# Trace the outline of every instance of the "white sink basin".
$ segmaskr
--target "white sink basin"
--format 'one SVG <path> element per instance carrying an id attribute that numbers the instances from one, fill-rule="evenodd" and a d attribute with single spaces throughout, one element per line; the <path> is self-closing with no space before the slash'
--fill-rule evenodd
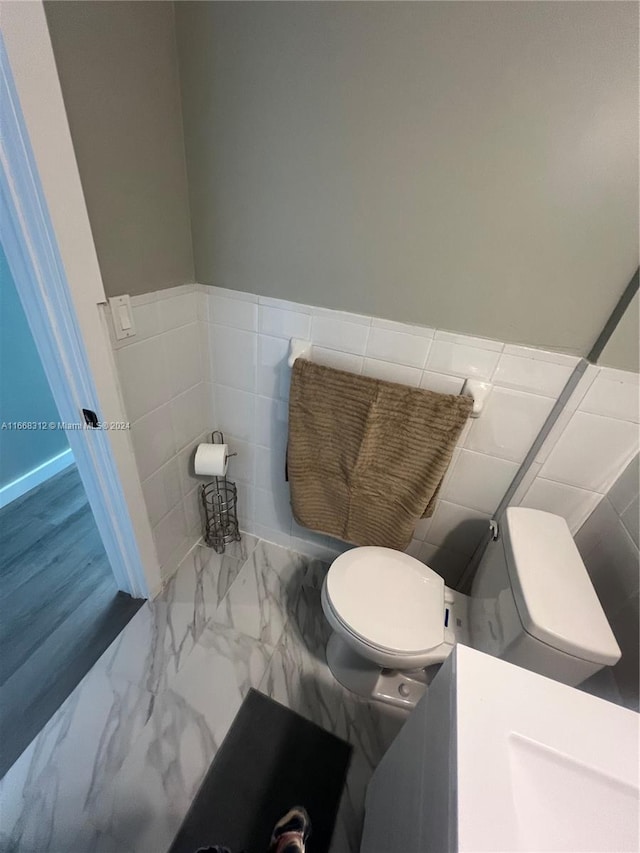
<path id="1" fill-rule="evenodd" d="M 634 853 L 640 852 L 640 718 L 637 714 L 458 643 L 376 770 L 367 793 L 367 810 L 361 853 L 515 853 L 522 850 L 531 853 Z"/>
<path id="2" fill-rule="evenodd" d="M 518 850 L 554 853 L 559 850 L 580 853 L 587 851 L 635 851 L 639 850 L 638 827 L 638 790 L 612 776 L 562 753 L 517 734 L 512 734 L 508 746 L 510 768 L 518 837 Z"/>
<path id="3" fill-rule="evenodd" d="M 640 808 L 639 717 L 636 713 L 475 650 L 460 647 L 456 665 L 456 719 L 458 807 L 458 850 L 473 853 L 480 851 L 552 851 L 556 853 L 594 853 L 598 851 L 638 853 Z"/>

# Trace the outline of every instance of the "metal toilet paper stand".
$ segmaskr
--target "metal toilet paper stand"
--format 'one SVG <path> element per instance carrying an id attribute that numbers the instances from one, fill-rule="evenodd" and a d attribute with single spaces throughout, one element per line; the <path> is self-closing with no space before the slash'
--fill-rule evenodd
<path id="1" fill-rule="evenodd" d="M 201 499 L 204 511 L 204 528 L 203 537 L 206 544 L 218 553 L 224 553 L 227 544 L 241 539 L 238 523 L 237 512 L 237 486 L 225 476 L 216 476 L 213 480 L 201 486 Z M 216 430 L 212 433 L 211 438 L 212 443 L 224 444 L 224 437 L 221 431 Z M 228 457 L 238 455 L 232 452 Z"/>

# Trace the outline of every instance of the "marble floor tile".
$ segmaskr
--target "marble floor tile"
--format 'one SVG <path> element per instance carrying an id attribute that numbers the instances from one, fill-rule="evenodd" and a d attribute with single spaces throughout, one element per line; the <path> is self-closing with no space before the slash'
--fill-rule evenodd
<path id="1" fill-rule="evenodd" d="M 159 598 L 152 602 L 147 602 L 126 627 L 107 652 L 110 671 L 154 693 L 158 693 L 165 689 L 170 679 L 178 672 L 200 636 L 207 622 L 214 614 L 246 562 L 255 550 L 258 540 L 249 534 L 243 534 L 242 541 L 228 545 L 225 555 L 219 555 L 210 549 L 198 546 L 189 553 Z"/>
<path id="2" fill-rule="evenodd" d="M 320 591 L 303 583 L 299 590 L 287 603 L 289 616 L 287 626 L 292 642 L 296 642 L 302 646 L 315 658 L 324 662 L 326 658 L 326 646 L 331 634 L 331 629 L 322 609 Z"/>
<path id="3" fill-rule="evenodd" d="M 261 690 L 317 724 L 351 743 L 354 748 L 331 847 L 331 853 L 357 853 L 361 837 L 366 787 L 373 771 L 406 719 L 407 712 L 375 702 L 368 702 L 345 689 L 335 680 L 326 663 L 325 648 L 331 631 L 322 611 L 320 596 L 317 576 L 313 571 L 307 574 L 313 579 L 310 586 L 304 580 L 299 594 L 290 607 L 289 619 L 260 685 Z"/>
<path id="4" fill-rule="evenodd" d="M 152 716 L 137 740 L 108 792 L 96 804 L 91 816 L 94 823 L 103 832 L 118 838 L 138 853 L 162 853 L 169 847 L 216 752 L 233 721 L 243 699 L 251 686 L 257 687 L 262 678 L 272 651 L 269 647 L 232 629 L 213 624 L 207 627 L 183 668 L 170 681 L 168 688 L 157 697 Z"/>
<path id="5" fill-rule="evenodd" d="M 339 696 L 330 681 L 330 673 L 320 663 L 316 664 L 298 647 L 286 641 L 277 646 L 259 690 L 300 714 L 307 719 L 328 730 L 333 730 L 333 719 L 336 715 Z"/>
<path id="6" fill-rule="evenodd" d="M 372 770 L 363 755 L 355 747 L 352 756 L 338 812 L 330 853 L 346 851 L 350 853 L 358 853 L 360 847 L 364 818 L 366 789 L 372 774 Z"/>
<path id="7" fill-rule="evenodd" d="M 107 669 L 112 676 L 122 678 L 153 693 L 158 693 L 165 689 L 171 677 L 177 673 L 195 645 L 192 629 L 193 619 L 193 606 L 186 604 L 169 604 L 163 601 L 146 602 L 107 651 L 104 656 Z"/>
<path id="8" fill-rule="evenodd" d="M 297 594 L 307 560 L 300 555 L 287 549 L 261 540 L 238 574 L 213 616 L 214 621 L 234 628 L 271 646 L 276 646 L 287 622 L 289 604 Z"/>
<path id="9" fill-rule="evenodd" d="M 219 604 L 242 566 L 251 555 L 259 540 L 250 534 L 243 533 L 241 541 L 230 543 L 223 554 L 216 553 L 213 549 L 201 544 L 194 548 L 181 564 L 176 573 L 169 581 L 159 598 L 170 603 L 175 601 L 197 605 L 200 601 L 210 606 Z"/>
<path id="10" fill-rule="evenodd" d="M 135 850 L 121 840 L 98 829 L 87 821 L 82 827 L 71 843 L 66 849 L 70 853 L 99 853 L 135 853 Z"/>
<path id="11" fill-rule="evenodd" d="M 364 818 L 366 790 L 373 771 L 406 720 L 409 712 L 376 702 L 368 702 L 341 688 L 342 696 L 338 721 L 334 730 L 337 735 L 349 741 L 354 749 L 340 805 L 330 853 L 355 853 L 359 850 Z"/>
<path id="12" fill-rule="evenodd" d="M 211 679 L 214 673 L 210 667 L 222 662 L 229 666 L 229 680 L 232 672 L 242 699 L 246 695 L 251 687 L 257 687 L 262 679 L 275 649 L 238 632 L 216 623 L 209 622 L 202 634 L 198 644 L 209 652 L 208 656 L 201 658 L 203 665 L 200 670 L 201 677 Z M 194 686 L 196 682 L 191 674 L 193 666 L 185 674 L 181 673 L 173 682 L 171 686 L 174 691 L 182 684 Z M 212 712 L 207 707 L 207 713 Z"/>
<path id="13" fill-rule="evenodd" d="M 276 573 L 288 594 L 288 599 L 293 597 L 292 591 L 297 591 L 306 572 L 310 559 L 299 553 L 276 544 L 261 540 L 251 556 L 255 558 L 256 564 L 261 565 L 265 573 Z"/>
<path id="14" fill-rule="evenodd" d="M 283 548 L 248 536 L 222 556 L 200 547 L 192 551 L 159 600 L 144 605 L 0 784 L 0 850 L 18 853 L 166 853 L 212 760 L 250 687 L 255 687 L 351 743 L 354 747 L 331 853 L 358 853 L 366 786 L 373 770 L 404 720 L 403 712 L 358 698 L 336 682 L 326 665 L 325 650 L 330 630 L 321 608 L 320 589 L 328 566 Z"/>
<path id="15" fill-rule="evenodd" d="M 303 574 L 302 585 L 310 588 L 315 589 L 320 593 L 324 580 L 329 569 L 329 563 L 318 559 L 310 559 Z"/>
<path id="16" fill-rule="evenodd" d="M 132 744 L 145 727 L 153 711 L 155 697 L 127 682 L 109 675 L 101 659 L 76 689 L 0 782 L 1 823 L 0 834 L 0 849 L 32 853 L 88 852 L 94 847 L 83 848 L 78 839 L 83 835 L 94 835 L 96 831 L 90 821 L 91 806 L 105 794 L 129 753 Z M 105 839 L 102 843 L 106 853 L 109 841 Z"/>
<path id="17" fill-rule="evenodd" d="M 289 610 L 289 619 L 279 643 L 275 650 L 260 687 L 263 692 L 315 723 L 329 730 L 334 730 L 338 715 L 341 689 L 331 674 L 326 663 L 325 650 L 330 631 L 321 609 L 320 596 L 317 591 L 303 586 Z"/>
<path id="18" fill-rule="evenodd" d="M 240 531 L 241 540 L 229 543 L 225 547 L 224 554 L 217 556 L 228 557 L 235 559 L 246 561 L 260 541 L 259 538 L 245 531 Z M 206 551 L 213 554 L 217 553 L 211 548 L 203 544 L 200 546 Z"/>
<path id="19" fill-rule="evenodd" d="M 365 700 L 342 688 L 342 700 L 340 704 L 340 711 L 335 730 L 336 734 L 353 744 L 366 761 L 371 771 L 375 768 L 404 723 L 408 715 L 406 710 L 398 708 L 378 702 Z"/>
<path id="20" fill-rule="evenodd" d="M 343 809 L 344 798 L 342 799 L 338 813 L 329 851 L 329 853 L 358 853 L 359 847 L 359 841 L 351 837 L 353 834 L 350 829 L 352 822 L 346 818 Z M 362 833 L 362 829 L 360 829 L 360 836 Z"/>
<path id="21" fill-rule="evenodd" d="M 249 534 L 242 534 L 242 541 L 228 544 L 224 554 L 218 554 L 212 549 L 199 545 L 191 551 L 182 562 L 176 573 L 167 584 L 159 599 L 171 606 L 181 605 L 180 614 L 188 622 L 183 627 L 194 642 L 198 640 L 208 620 L 213 616 L 241 569 L 256 547 L 259 539 Z"/>

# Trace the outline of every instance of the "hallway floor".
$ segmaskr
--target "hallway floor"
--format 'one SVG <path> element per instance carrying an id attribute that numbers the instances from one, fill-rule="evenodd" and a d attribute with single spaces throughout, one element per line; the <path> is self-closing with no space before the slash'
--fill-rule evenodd
<path id="1" fill-rule="evenodd" d="M 73 465 L 0 510 L 0 772 L 2 776 L 54 714 L 143 603 L 119 593 L 76 467 Z"/>
<path id="2" fill-rule="evenodd" d="M 329 629 L 321 609 L 319 589 L 327 566 L 288 550 L 245 534 L 241 543 L 233 543 L 222 557 L 200 545 L 191 550 L 158 600 L 146 602 L 0 784 L 3 820 L 0 832 L 0 848 L 21 853 L 166 853 L 210 764 L 250 687 L 255 687 L 353 744 L 354 750 L 330 853 L 356 853 L 359 847 L 366 786 L 373 770 L 404 721 L 406 712 L 362 700 L 342 688 L 330 674 L 323 655 Z"/>

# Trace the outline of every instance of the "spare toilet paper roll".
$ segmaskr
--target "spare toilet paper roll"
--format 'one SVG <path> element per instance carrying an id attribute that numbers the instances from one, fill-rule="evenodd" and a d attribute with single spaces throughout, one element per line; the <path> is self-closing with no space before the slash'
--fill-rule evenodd
<path id="1" fill-rule="evenodd" d="M 226 475 L 228 464 L 228 444 L 223 444 L 203 443 L 198 446 L 196 452 L 194 462 L 194 470 L 197 475 L 220 476 Z"/>

